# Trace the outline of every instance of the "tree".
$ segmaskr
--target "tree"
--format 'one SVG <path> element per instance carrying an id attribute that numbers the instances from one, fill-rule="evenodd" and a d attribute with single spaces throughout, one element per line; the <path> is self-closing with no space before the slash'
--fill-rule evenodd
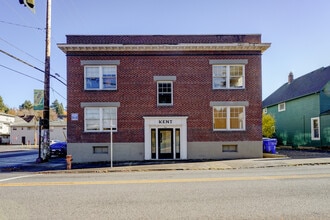
<path id="1" fill-rule="evenodd" d="M 20 107 L 19 105 L 20 110 L 27 109 L 25 110 L 29 110 L 33 109 L 33 104 L 30 102 L 32 101 L 26 100 L 25 101 Z"/>
<path id="2" fill-rule="evenodd" d="M 8 108 L 4 103 L 2 98 L 0 95 L 0 112 L 4 112 L 7 113 L 9 109 Z"/>
<path id="3" fill-rule="evenodd" d="M 13 108 L 10 108 L 7 113 L 8 114 L 13 115 L 17 115 L 17 110 Z"/>
<path id="4" fill-rule="evenodd" d="M 273 116 L 269 114 L 265 114 L 265 112 L 262 116 L 262 133 L 264 137 L 272 137 L 275 132 L 275 120 Z"/>
<path id="5" fill-rule="evenodd" d="M 63 115 L 64 113 L 64 108 L 62 103 L 59 103 L 57 99 L 52 103 L 51 108 L 54 109 L 58 116 L 59 115 Z"/>

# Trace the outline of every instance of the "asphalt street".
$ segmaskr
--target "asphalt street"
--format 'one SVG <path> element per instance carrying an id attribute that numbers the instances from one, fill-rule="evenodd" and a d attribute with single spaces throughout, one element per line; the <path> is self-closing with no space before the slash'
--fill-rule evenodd
<path id="1" fill-rule="evenodd" d="M 56 172 L 56 174 L 40 173 L 0 173 L 0 219 L 246 219 L 302 219 L 307 220 L 322 219 L 330 219 L 329 198 L 330 180 L 329 165 L 313 166 L 275 167 L 252 169 L 210 170 L 182 170 L 143 172 L 86 173 L 66 173 Z"/>

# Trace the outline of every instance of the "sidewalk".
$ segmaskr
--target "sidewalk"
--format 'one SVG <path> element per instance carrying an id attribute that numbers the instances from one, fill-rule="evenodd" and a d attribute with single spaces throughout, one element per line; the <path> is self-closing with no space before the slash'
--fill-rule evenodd
<path id="1" fill-rule="evenodd" d="M 113 168 L 106 166 L 95 168 L 91 168 L 75 167 L 71 170 L 65 170 L 65 172 L 72 173 L 78 173 L 86 172 L 84 173 L 95 172 L 101 173 L 114 172 L 135 172 L 158 171 L 185 170 L 219 170 L 242 169 L 256 168 L 279 167 L 297 166 L 312 165 L 321 165 L 330 164 L 330 158 L 320 158 L 298 159 L 293 159 L 286 157 L 282 157 L 280 158 L 268 158 L 246 159 L 225 160 L 215 161 L 196 161 L 192 162 L 188 161 L 172 161 L 167 163 L 165 162 L 161 164 L 149 164 L 145 165 L 142 163 L 147 163 L 149 162 L 134 163 L 130 164 L 126 163 L 120 164 L 115 164 Z M 55 171 L 49 171 L 51 173 Z"/>
<path id="2" fill-rule="evenodd" d="M 45 173 L 55 173 L 59 172 L 72 173 L 89 173 L 94 172 L 98 173 L 115 172 L 136 172 L 159 171 L 182 170 L 219 170 L 242 169 L 256 168 L 279 167 L 314 165 L 321 165 L 330 164 L 330 153 L 328 152 L 316 154 L 308 153 L 313 157 L 295 159 L 292 157 L 288 157 L 285 155 L 275 154 L 264 154 L 264 158 L 246 159 L 218 160 L 207 161 L 203 160 L 189 160 L 149 161 L 127 162 L 115 162 L 113 167 L 111 168 L 109 163 L 94 163 L 72 164 L 72 170 L 66 170 L 66 166 L 65 162 L 60 166 L 52 167 L 51 163 L 47 162 L 39 164 L 35 164 L 36 167 L 41 168 L 40 172 Z M 0 145 L 0 152 L 18 151 L 31 149 L 31 147 L 21 146 L 12 146 Z M 303 151 L 304 155 L 305 155 L 309 152 Z M 62 158 L 64 162 L 66 160 Z"/>
<path id="3" fill-rule="evenodd" d="M 38 149 L 38 145 L 0 145 L 0 153 L 9 152 L 17 151 L 21 151 L 33 149 Z"/>

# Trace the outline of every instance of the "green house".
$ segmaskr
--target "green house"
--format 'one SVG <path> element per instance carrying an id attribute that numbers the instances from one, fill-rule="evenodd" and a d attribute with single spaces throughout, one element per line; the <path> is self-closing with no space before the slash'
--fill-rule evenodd
<path id="1" fill-rule="evenodd" d="M 323 67 L 296 79 L 294 79 L 291 72 L 288 77 L 288 82 L 283 85 L 263 101 L 263 113 L 270 114 L 276 119 L 275 133 L 279 144 L 293 146 L 295 147 L 300 146 L 325 147 L 330 146 L 330 66 L 326 67 Z"/>

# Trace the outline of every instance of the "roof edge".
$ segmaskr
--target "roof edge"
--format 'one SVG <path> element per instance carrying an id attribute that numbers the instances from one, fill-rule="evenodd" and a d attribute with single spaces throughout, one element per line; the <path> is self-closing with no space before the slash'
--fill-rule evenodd
<path id="1" fill-rule="evenodd" d="M 65 53 L 70 52 L 80 52 L 103 51 L 203 51 L 207 50 L 216 51 L 259 51 L 263 52 L 267 50 L 271 45 L 271 43 L 185 43 L 172 45 L 170 44 L 134 44 L 130 45 L 124 44 L 70 44 L 60 43 L 56 45 Z"/>

